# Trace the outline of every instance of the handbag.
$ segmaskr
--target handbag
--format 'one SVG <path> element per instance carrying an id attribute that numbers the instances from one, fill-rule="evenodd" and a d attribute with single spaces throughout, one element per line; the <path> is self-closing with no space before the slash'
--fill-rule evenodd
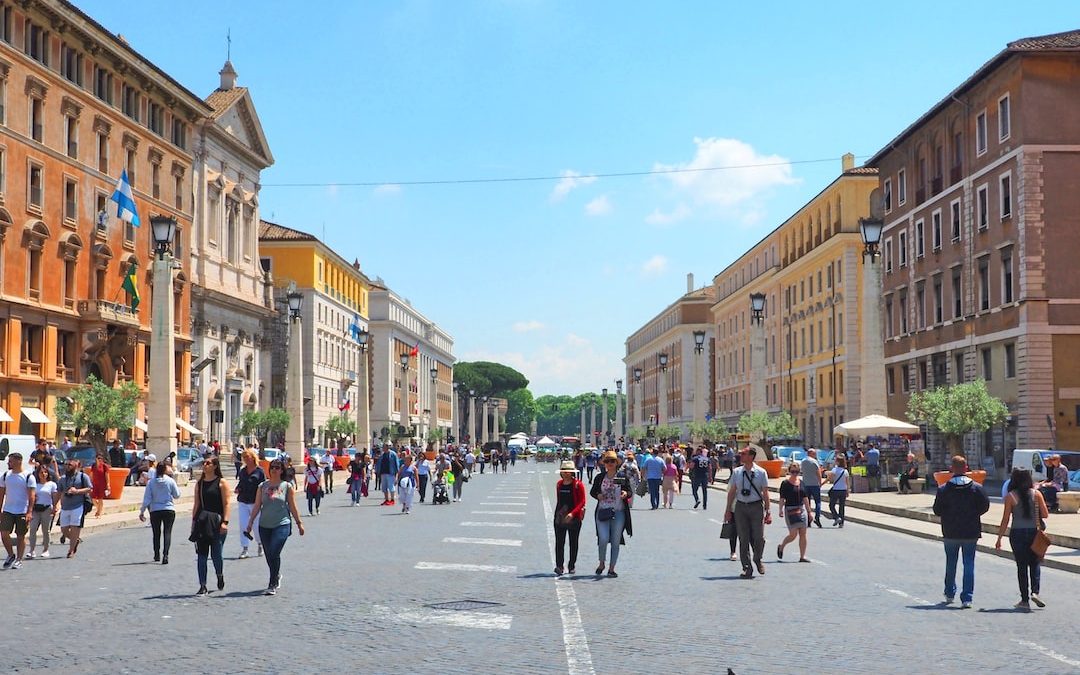
<path id="1" fill-rule="evenodd" d="M 720 538 L 725 539 L 732 539 L 736 537 L 736 533 L 734 523 L 730 522 L 724 522 L 721 529 Z"/>
<path id="2" fill-rule="evenodd" d="M 636 488 L 635 493 L 640 497 L 644 497 L 648 492 L 648 486 L 646 480 L 639 480 L 638 484 Z"/>
<path id="3" fill-rule="evenodd" d="M 607 507 L 605 508 L 601 508 L 597 510 L 597 519 L 601 522 L 607 522 L 613 519 L 615 510 L 613 508 Z"/>
<path id="4" fill-rule="evenodd" d="M 1051 543 L 1050 539 L 1045 532 L 1045 521 L 1041 518 L 1041 514 L 1036 513 L 1038 526 L 1032 543 L 1030 547 L 1033 554 L 1040 560 L 1044 558 L 1048 548 Z"/>

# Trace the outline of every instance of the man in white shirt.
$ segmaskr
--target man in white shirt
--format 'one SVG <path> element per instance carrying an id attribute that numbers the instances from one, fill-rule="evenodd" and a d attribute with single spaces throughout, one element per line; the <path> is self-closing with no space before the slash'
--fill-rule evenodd
<path id="1" fill-rule="evenodd" d="M 465 467 L 471 474 L 473 470 L 473 466 L 476 460 L 476 458 L 471 448 L 469 448 L 466 453 L 464 457 Z"/>
<path id="2" fill-rule="evenodd" d="M 323 471 L 324 488 L 327 493 L 333 493 L 335 459 L 331 449 L 328 448 L 320 458 L 319 464 Z"/>
<path id="3" fill-rule="evenodd" d="M 766 574 L 763 562 L 764 542 L 764 525 L 771 523 L 770 503 L 767 472 L 754 463 L 754 451 L 745 447 L 739 455 L 743 465 L 734 470 L 729 482 L 725 520 L 729 522 L 734 521 L 738 535 L 743 572 L 740 577 L 746 579 L 754 578 L 753 569 L 751 565 L 750 548 L 753 547 L 753 562 L 759 574 Z"/>
<path id="4" fill-rule="evenodd" d="M 20 569 L 24 557 L 28 525 L 36 498 L 36 483 L 32 473 L 23 471 L 23 458 L 20 452 L 13 452 L 8 455 L 8 469 L 0 478 L 0 502 L 3 506 L 0 512 L 0 536 L 7 555 L 2 569 Z M 11 534 L 14 530 L 16 537 L 16 549 L 12 547 Z"/>

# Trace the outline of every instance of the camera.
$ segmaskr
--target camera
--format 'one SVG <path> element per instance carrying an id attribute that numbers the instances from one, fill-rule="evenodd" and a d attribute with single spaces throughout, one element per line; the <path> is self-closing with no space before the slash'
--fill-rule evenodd
<path id="1" fill-rule="evenodd" d="M 750 495 L 751 491 L 748 489 L 745 488 L 741 489 L 741 495 L 745 497 L 751 496 Z"/>

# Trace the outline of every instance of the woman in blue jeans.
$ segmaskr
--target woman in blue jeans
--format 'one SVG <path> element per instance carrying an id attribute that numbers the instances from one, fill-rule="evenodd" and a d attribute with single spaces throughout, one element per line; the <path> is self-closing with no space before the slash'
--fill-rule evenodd
<path id="1" fill-rule="evenodd" d="M 617 477 L 618 458 L 616 452 L 608 451 L 602 456 L 601 463 L 604 471 L 594 477 L 590 494 L 598 502 L 594 514 L 598 543 L 599 563 L 595 573 L 598 576 L 602 574 L 607 566 L 607 576 L 613 578 L 618 576 L 615 570 L 624 531 L 628 536 L 632 536 L 628 505 L 632 493 L 627 479 Z M 610 545 L 610 556 L 607 555 Z"/>
<path id="2" fill-rule="evenodd" d="M 265 595 L 275 595 L 281 583 L 281 556 L 284 545 L 291 534 L 293 521 L 297 526 L 299 534 L 303 536 L 305 532 L 296 504 L 295 487 L 283 479 L 284 464 L 279 460 L 273 460 L 269 466 L 270 478 L 260 485 L 245 532 L 250 537 L 257 516 L 258 517 L 260 538 L 269 570 L 269 582 Z"/>
<path id="3" fill-rule="evenodd" d="M 1030 550 L 1037 530 L 1049 515 L 1049 510 L 1041 493 L 1034 488 L 1031 472 L 1017 468 L 1012 471 L 1009 491 L 1004 500 L 1004 509 L 994 549 L 1000 550 L 1003 536 L 1011 518 L 1011 527 L 1009 531 L 1009 539 L 1016 563 L 1018 580 L 1021 598 L 1014 608 L 1025 611 L 1030 609 L 1030 602 L 1034 602 L 1040 608 L 1046 606 L 1039 596 L 1041 580 L 1040 559 Z"/>
<path id="4" fill-rule="evenodd" d="M 221 473 L 219 457 L 212 457 L 204 460 L 202 476 L 195 486 L 194 496 L 193 521 L 197 521 L 201 513 L 206 512 L 217 514 L 220 518 L 220 529 L 217 536 L 209 539 L 200 537 L 196 542 L 198 580 L 200 585 L 196 595 L 204 598 L 209 592 L 207 588 L 207 558 L 212 558 L 217 578 L 217 590 L 224 590 L 223 561 L 222 552 L 228 529 L 229 522 L 230 490 Z"/>

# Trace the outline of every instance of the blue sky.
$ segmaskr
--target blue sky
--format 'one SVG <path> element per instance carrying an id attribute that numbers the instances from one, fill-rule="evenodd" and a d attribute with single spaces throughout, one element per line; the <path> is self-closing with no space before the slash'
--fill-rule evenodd
<path id="1" fill-rule="evenodd" d="M 688 271 L 701 286 L 836 177 L 845 151 L 866 159 L 1013 39 L 1079 28 L 1075 3 L 1047 1 L 1020 8 L 1015 2 L 943 3 L 874 3 L 585 2 L 528 0 L 320 2 L 186 2 L 179 22 L 175 3 L 83 0 L 79 6 L 193 91 L 204 96 L 216 87 L 231 27 L 232 57 L 242 86 L 249 86 L 277 164 L 263 174 L 262 217 L 320 235 L 346 259 L 358 258 L 365 272 L 386 282 L 454 336 L 460 360 L 500 360 L 525 372 L 535 394 L 597 391 L 621 376 L 626 336 L 684 292 Z M 756 168 L 661 176 L 597 178 L 593 175 L 669 167 L 748 166 Z M 418 186 L 399 182 L 562 175 L 563 180 Z"/>

